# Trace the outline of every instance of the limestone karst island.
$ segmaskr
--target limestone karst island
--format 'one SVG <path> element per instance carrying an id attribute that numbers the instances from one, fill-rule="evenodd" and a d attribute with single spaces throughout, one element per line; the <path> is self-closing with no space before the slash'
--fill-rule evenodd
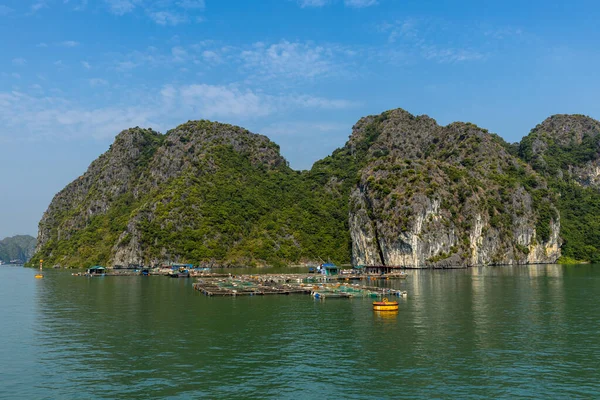
<path id="1" fill-rule="evenodd" d="M 36 252 L 32 264 L 43 258 L 47 265 L 74 268 L 97 264 L 113 267 L 141 266 L 152 267 L 172 263 L 219 266 L 271 266 L 315 263 L 322 259 L 355 266 L 382 265 L 415 268 L 552 263 L 562 260 L 594 261 L 599 259 L 600 223 L 595 216 L 600 215 L 600 122 L 581 115 L 555 115 L 540 123 L 518 143 L 510 143 L 474 124 L 457 122 L 443 127 L 427 116 L 414 116 L 400 108 L 360 119 L 354 126 L 347 143 L 306 171 L 294 171 L 280 154 L 278 145 L 268 139 L 236 126 L 202 120 L 187 122 L 163 134 L 137 127 L 120 132 L 109 150 L 92 163 L 86 172 L 56 195 L 40 222 Z"/>

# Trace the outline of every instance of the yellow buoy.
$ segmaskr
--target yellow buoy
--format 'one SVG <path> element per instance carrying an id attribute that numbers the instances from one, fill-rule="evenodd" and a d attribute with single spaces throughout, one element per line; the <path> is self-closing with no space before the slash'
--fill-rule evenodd
<path id="1" fill-rule="evenodd" d="M 373 302 L 373 310 L 376 311 L 398 311 L 398 302 L 396 301 L 388 301 L 388 299 L 387 298 L 383 298 L 381 302 Z"/>
<path id="2" fill-rule="evenodd" d="M 40 274 L 36 274 L 35 277 L 36 279 L 40 279 L 44 277 L 44 275 Z"/>

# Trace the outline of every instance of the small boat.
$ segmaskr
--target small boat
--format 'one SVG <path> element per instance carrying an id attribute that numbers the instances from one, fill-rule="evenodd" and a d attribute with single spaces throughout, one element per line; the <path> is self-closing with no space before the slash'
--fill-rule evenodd
<path id="1" fill-rule="evenodd" d="M 398 311 L 399 307 L 397 301 L 388 301 L 388 299 L 383 297 L 382 301 L 378 302 L 373 302 L 373 310 L 376 311 Z"/>
<path id="2" fill-rule="evenodd" d="M 169 276 L 173 278 L 189 278 L 190 276 L 190 274 L 188 270 L 182 270 L 184 271 L 174 272 L 170 273 Z"/>

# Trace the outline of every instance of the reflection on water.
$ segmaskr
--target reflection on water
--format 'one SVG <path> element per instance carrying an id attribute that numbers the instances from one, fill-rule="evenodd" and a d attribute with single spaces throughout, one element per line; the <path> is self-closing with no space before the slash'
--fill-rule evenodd
<path id="1" fill-rule="evenodd" d="M 373 312 L 371 299 L 334 299 L 318 302 L 307 296 L 276 296 L 225 298 L 207 298 L 192 290 L 191 280 L 160 277 L 113 277 L 93 278 L 73 277 L 67 272 L 48 271 L 43 280 L 34 280 L 35 270 L 0 268 L 0 321 L 0 398 L 312 398 L 316 397 L 365 398 L 431 397 L 440 398 L 521 397 L 594 397 L 600 390 L 596 378 L 600 347 L 597 337 L 600 320 L 594 301 L 600 292 L 600 266 L 567 267 L 550 265 L 544 266 L 411 271 L 407 280 L 368 282 L 408 291 L 407 298 L 398 298 L 399 312 Z"/>

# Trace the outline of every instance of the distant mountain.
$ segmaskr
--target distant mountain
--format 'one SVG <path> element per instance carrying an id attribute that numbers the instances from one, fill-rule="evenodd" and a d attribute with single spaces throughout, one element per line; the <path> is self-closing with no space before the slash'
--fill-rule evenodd
<path id="1" fill-rule="evenodd" d="M 316 163 L 310 171 L 293 171 L 272 141 L 239 127 L 208 121 L 190 121 L 164 134 L 136 127 L 119 133 L 110 149 L 91 164 L 86 173 L 56 195 L 40 222 L 35 259 L 44 258 L 48 264 L 75 267 L 91 265 L 154 265 L 171 262 L 229 266 L 242 265 L 275 265 L 326 260 L 342 263 L 415 267 L 436 267 L 555 262 L 561 255 L 578 260 L 597 260 L 600 227 L 599 152 L 600 122 L 581 116 L 553 116 L 537 127 L 518 144 L 510 144 L 486 130 L 469 123 L 454 123 L 443 127 L 427 116 L 413 116 L 400 108 L 358 120 L 346 145 Z"/>
<path id="2" fill-rule="evenodd" d="M 36 245 L 36 240 L 34 237 L 27 235 L 19 235 L 17 236 L 11 237 L 0 240 L 0 261 L 7 263 L 13 260 L 19 260 L 22 262 L 26 262 L 30 260 L 34 253 Z"/>

